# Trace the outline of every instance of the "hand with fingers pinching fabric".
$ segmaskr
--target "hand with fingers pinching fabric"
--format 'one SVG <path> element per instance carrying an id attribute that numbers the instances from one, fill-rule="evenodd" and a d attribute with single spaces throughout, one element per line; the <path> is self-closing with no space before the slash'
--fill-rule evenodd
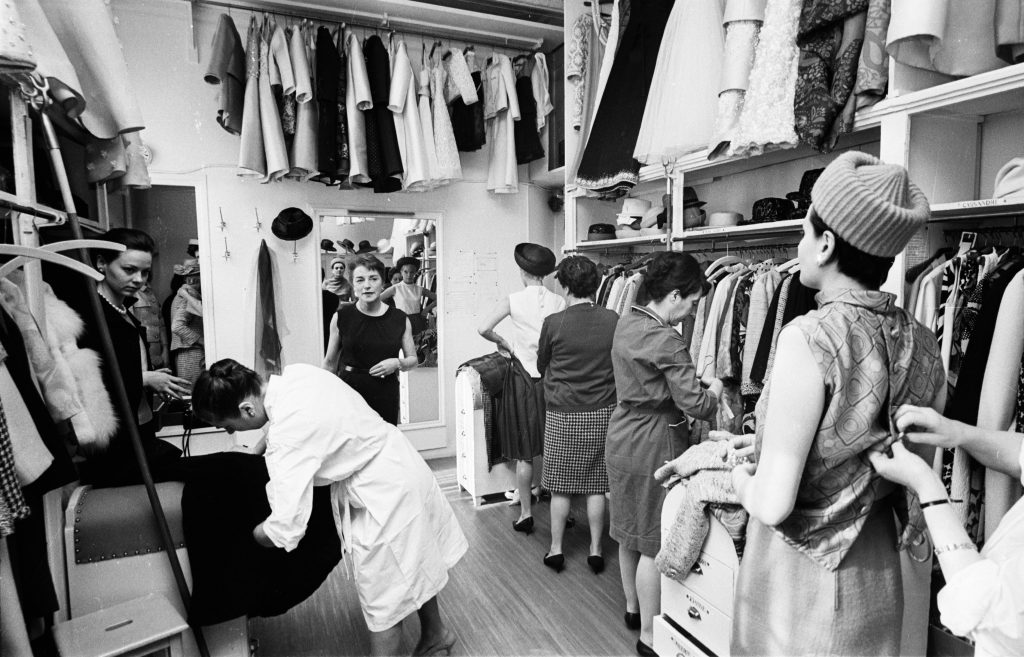
<path id="1" fill-rule="evenodd" d="M 932 408 L 904 405 L 897 409 L 894 418 L 897 428 L 913 443 L 921 443 L 946 448 L 954 448 L 962 445 L 965 431 L 970 428 L 960 422 L 944 417 Z"/>

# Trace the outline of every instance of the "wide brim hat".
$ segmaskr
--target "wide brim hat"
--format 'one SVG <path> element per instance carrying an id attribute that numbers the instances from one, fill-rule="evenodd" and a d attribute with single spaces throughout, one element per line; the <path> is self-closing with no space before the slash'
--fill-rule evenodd
<path id="1" fill-rule="evenodd" d="M 272 233 L 281 240 L 288 241 L 296 241 L 302 239 L 310 234 L 313 228 L 313 219 L 300 209 L 292 207 L 282 210 L 273 221 L 271 227 Z"/>
<path id="2" fill-rule="evenodd" d="M 328 239 L 321 239 L 320 246 L 321 250 L 331 252 L 337 252 L 332 241 Z"/>
<path id="3" fill-rule="evenodd" d="M 186 259 L 180 264 L 175 264 L 173 267 L 173 274 L 180 276 L 189 276 L 201 273 L 200 272 L 200 267 L 198 259 Z"/>
<path id="4" fill-rule="evenodd" d="M 618 215 L 620 217 L 631 216 L 637 218 L 641 217 L 651 208 L 652 202 L 648 200 L 639 198 L 627 197 L 623 201 L 622 207 Z"/>
<path id="5" fill-rule="evenodd" d="M 374 252 L 378 249 L 367 240 L 362 240 L 359 244 L 358 250 L 355 252 L 358 254 Z"/>
<path id="6" fill-rule="evenodd" d="M 410 256 L 405 256 L 398 259 L 398 260 L 394 265 L 394 270 L 401 270 L 402 267 L 408 264 L 414 265 L 418 268 L 420 267 L 420 263 L 418 259 Z"/>
<path id="7" fill-rule="evenodd" d="M 586 241 L 597 241 L 615 238 L 615 226 L 611 224 L 601 223 L 596 223 L 589 227 Z"/>
<path id="8" fill-rule="evenodd" d="M 356 249 L 355 244 L 347 238 L 335 243 L 341 248 L 343 252 L 350 253 L 355 253 Z"/>
<path id="9" fill-rule="evenodd" d="M 383 238 L 377 241 L 377 248 L 378 252 L 384 254 L 392 251 L 393 249 L 389 239 Z"/>
<path id="10" fill-rule="evenodd" d="M 514 250 L 514 257 L 517 264 L 522 270 L 531 275 L 542 277 L 552 273 L 556 267 L 556 259 L 554 253 L 549 249 L 541 245 L 530 243 L 519 243 Z"/>
<path id="11" fill-rule="evenodd" d="M 692 187 L 686 186 L 684 189 L 683 208 L 695 207 L 699 208 L 705 205 L 707 203 L 698 199 L 695 189 Z"/>

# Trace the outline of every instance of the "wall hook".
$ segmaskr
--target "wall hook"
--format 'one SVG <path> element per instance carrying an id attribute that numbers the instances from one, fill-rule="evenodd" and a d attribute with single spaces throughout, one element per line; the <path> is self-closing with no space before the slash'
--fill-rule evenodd
<path id="1" fill-rule="evenodd" d="M 231 255 L 229 250 L 226 235 L 224 238 L 224 244 L 225 248 L 224 251 L 223 256 L 226 261 L 230 259 Z"/>
<path id="2" fill-rule="evenodd" d="M 259 217 L 258 208 L 254 208 L 256 219 L 255 229 L 259 232 L 262 228 L 262 224 Z"/>
<path id="3" fill-rule="evenodd" d="M 293 241 L 293 250 L 292 254 L 293 258 L 293 262 L 297 262 L 299 258 L 299 255 L 297 251 L 297 241 Z"/>
<path id="4" fill-rule="evenodd" d="M 219 226 L 222 231 L 226 228 L 226 224 L 224 220 L 222 206 L 217 209 L 219 210 L 220 218 L 220 222 Z"/>

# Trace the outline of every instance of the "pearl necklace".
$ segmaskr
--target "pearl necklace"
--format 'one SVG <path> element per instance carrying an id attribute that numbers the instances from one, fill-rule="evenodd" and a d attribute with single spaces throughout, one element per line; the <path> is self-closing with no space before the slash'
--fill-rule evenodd
<path id="1" fill-rule="evenodd" d="M 121 315 L 126 317 L 128 313 L 128 309 L 122 306 L 116 305 L 111 301 L 103 294 L 97 290 L 97 294 L 111 307 Z"/>

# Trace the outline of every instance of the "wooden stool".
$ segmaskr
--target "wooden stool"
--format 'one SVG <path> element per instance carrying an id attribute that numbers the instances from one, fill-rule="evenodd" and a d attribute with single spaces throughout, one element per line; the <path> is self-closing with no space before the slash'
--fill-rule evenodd
<path id="1" fill-rule="evenodd" d="M 179 657 L 183 655 L 182 634 L 188 627 L 187 623 L 163 596 L 153 594 L 136 599 L 56 624 L 53 633 L 61 657 L 141 657 L 155 654 Z"/>

